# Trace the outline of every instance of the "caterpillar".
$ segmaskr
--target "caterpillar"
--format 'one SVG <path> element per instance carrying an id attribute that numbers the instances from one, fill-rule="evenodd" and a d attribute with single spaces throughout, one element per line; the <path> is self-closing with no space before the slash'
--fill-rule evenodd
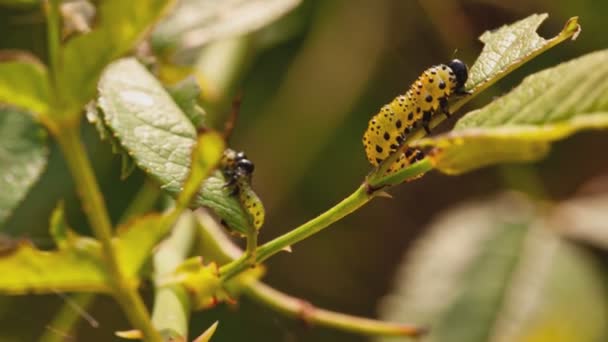
<path id="1" fill-rule="evenodd" d="M 390 155 L 399 149 L 410 133 L 422 126 L 428 135 L 430 131 L 429 124 L 432 118 L 439 110 L 449 118 L 448 98 L 453 94 L 460 95 L 470 94 L 465 90 L 464 85 L 468 78 L 468 69 L 465 63 L 455 58 L 446 65 L 444 64 L 435 65 L 424 71 L 410 87 L 405 94 L 397 97 L 390 103 L 382 107 L 379 113 L 372 117 L 363 136 L 363 143 L 368 160 L 373 166 L 377 166 Z M 425 157 L 423 151 L 413 148 L 408 148 L 390 168 L 387 172 L 393 172 Z"/>
<path id="2" fill-rule="evenodd" d="M 226 149 L 220 163 L 222 172 L 226 180 L 225 188 L 229 189 L 231 196 L 237 196 L 242 206 L 249 215 L 250 221 L 256 229 L 260 229 L 264 221 L 265 215 L 265 210 L 261 201 L 257 194 L 252 190 L 251 185 L 252 175 L 255 167 L 253 163 L 247 158 L 243 152 L 237 152 L 231 149 Z"/>

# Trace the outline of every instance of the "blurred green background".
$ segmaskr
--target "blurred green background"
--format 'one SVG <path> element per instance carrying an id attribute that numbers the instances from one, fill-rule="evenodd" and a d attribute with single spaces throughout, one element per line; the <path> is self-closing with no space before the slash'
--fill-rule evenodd
<path id="1" fill-rule="evenodd" d="M 566 42 L 530 62 L 468 104 L 458 115 L 479 107 L 518 84 L 524 76 L 568 59 L 607 47 L 606 28 L 608 2 L 600 0 L 573 1 L 563 0 L 506 1 L 492 0 L 382 0 L 370 1 L 306 1 L 276 24 L 276 31 L 286 31 L 278 43 L 249 52 L 236 87 L 243 96 L 241 112 L 230 143 L 234 149 L 243 150 L 256 164 L 254 187 L 266 205 L 267 219 L 260 236 L 262 243 L 293 228 L 335 204 L 358 186 L 370 168 L 365 158 L 360 139 L 371 115 L 405 89 L 427 67 L 457 57 L 471 65 L 482 47 L 477 37 L 486 30 L 496 28 L 535 13 L 548 12 L 550 16 L 540 29 L 541 36 L 550 37 L 557 33 L 570 16 L 579 16 L 583 31 L 575 42 Z M 392 290 L 393 278 L 403 256 L 437 214 L 458 205 L 497 194 L 511 188 L 538 195 L 540 187 L 547 201 L 561 201 L 572 197 L 587 184 L 594 191 L 608 192 L 608 160 L 604 152 L 608 147 L 608 136 L 603 132 L 584 132 L 555 145 L 548 159 L 533 165 L 496 166 L 456 177 L 432 173 L 417 181 L 393 189 L 393 200 L 377 199 L 322 233 L 293 247 L 293 253 L 278 255 L 268 261 L 267 284 L 324 308 L 377 318 L 380 299 Z M 236 308 L 223 306 L 193 315 L 191 332 L 201 331 L 219 318 L 220 324 L 215 341 L 363 341 L 367 338 L 316 327 L 283 317 L 243 297 Z M 58 149 L 53 146 L 47 171 L 1 230 L 6 233 L 26 237 L 45 249 L 53 246 L 46 232 L 49 214 L 59 199 L 65 199 L 70 225 L 87 232 L 87 224 L 79 208 L 68 173 Z M 35 341 L 46 329 L 56 310 L 65 302 L 58 295 L 41 296 L 0 297 L 0 341 Z M 117 220 L 146 177 L 138 170 L 125 181 L 120 181 L 120 158 L 112 154 L 109 145 L 100 141 L 91 125 L 84 124 L 86 142 L 113 219 Z M 0 0 L 0 49 L 28 49 L 44 59 L 45 44 L 44 17 L 38 7 L 2 5 Z M 129 328 L 112 299 L 100 297 L 88 311 L 102 325 L 96 329 L 81 321 L 75 341 L 114 341 L 112 331 Z M 608 274 L 607 252 L 583 244 L 577 245 L 604 274 Z M 606 276 L 598 284 L 605 295 L 596 299 L 608 308 Z M 448 130 L 456 118 L 442 124 L 440 130 Z"/>

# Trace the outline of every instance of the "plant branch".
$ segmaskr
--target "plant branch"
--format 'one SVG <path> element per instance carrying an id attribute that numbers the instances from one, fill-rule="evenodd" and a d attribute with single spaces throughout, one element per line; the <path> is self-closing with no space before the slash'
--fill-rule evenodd
<path id="1" fill-rule="evenodd" d="M 419 336 L 424 333 L 425 329 L 406 324 L 393 323 L 343 314 L 315 307 L 301 299 L 287 295 L 258 281 L 254 281 L 245 285 L 244 293 L 261 304 L 289 317 L 302 319 L 309 323 L 364 335 L 405 336 Z M 201 247 L 204 252 L 204 257 L 213 258 L 221 263 L 237 259 L 243 252 L 227 238 L 222 229 L 214 219 L 205 211 L 197 210 L 195 215 L 201 227 L 200 229 Z"/>
<path id="2" fill-rule="evenodd" d="M 67 298 L 71 302 L 66 302 L 48 325 L 46 330 L 39 340 L 41 342 L 61 342 L 66 340 L 65 335 L 69 335 L 70 331 L 72 330 L 78 319 L 82 317 L 82 312 L 86 310 L 93 302 L 96 297 L 94 293 L 77 293 Z M 74 307 L 77 306 L 78 310 Z"/>
<path id="3" fill-rule="evenodd" d="M 81 315 L 79 311 L 74 309 L 73 304 L 78 305 L 81 311 L 86 311 L 94 301 L 96 294 L 92 293 L 79 293 L 71 296 L 72 304 L 66 302 L 48 325 L 52 330 L 48 329 L 40 339 L 41 342 L 58 342 L 63 341 L 63 336 L 55 332 L 60 331 L 67 335 L 74 327 Z M 158 185 L 151 179 L 147 178 L 141 188 L 135 195 L 121 216 L 118 222 L 124 222 L 129 218 L 141 215 L 150 210 L 158 199 L 161 193 Z"/>
<path id="4" fill-rule="evenodd" d="M 186 340 L 188 335 L 188 323 L 191 307 L 190 299 L 186 290 L 182 285 L 161 286 L 159 279 L 174 271 L 176 267 L 184 261 L 191 250 L 196 230 L 193 220 L 192 215 L 188 213 L 184 213 L 177 222 L 172 233 L 167 239 L 163 241 L 154 255 L 155 280 L 156 288 L 152 321 L 156 329 L 161 332 L 163 336 L 168 336 L 176 340 Z"/>
<path id="5" fill-rule="evenodd" d="M 105 263 L 115 297 L 126 314 L 130 322 L 143 333 L 147 341 L 161 341 L 160 335 L 153 327 L 147 309 L 137 291 L 136 284 L 128 281 L 121 270 L 111 241 L 112 237 L 112 228 L 105 204 L 94 175 L 92 167 L 80 138 L 79 126 L 64 126 L 56 137 L 72 174 L 83 208 L 94 234 L 101 244 Z"/>
<path id="6" fill-rule="evenodd" d="M 289 232 L 257 248 L 255 252 L 255 263 L 261 262 L 276 254 L 284 249 L 313 235 L 358 209 L 374 197 L 380 194 L 379 190 L 386 186 L 403 182 L 418 177 L 422 174 L 432 169 L 432 164 L 429 159 L 425 159 L 395 173 L 376 179 L 376 183 L 364 183 L 352 194 L 339 203 L 322 214 Z M 224 281 L 228 280 L 245 269 L 252 264 L 250 255 L 246 254 L 235 261 L 221 267 L 220 272 Z"/>
<path id="7" fill-rule="evenodd" d="M 57 89 L 56 76 L 59 71 L 60 35 L 61 26 L 60 5 L 60 0 L 49 0 L 46 2 L 47 8 L 47 41 L 50 69 L 50 80 L 55 94 L 58 94 Z"/>
<path id="8" fill-rule="evenodd" d="M 369 193 L 363 184 L 355 192 L 333 207 L 322 214 L 293 230 L 259 247 L 256 253 L 256 262 L 262 262 L 271 256 L 296 243 L 303 240 L 320 231 L 354 211 L 369 201 L 374 195 Z M 224 282 L 246 269 L 249 265 L 247 256 L 245 255 L 234 262 L 220 268 L 220 273 Z"/>
<path id="9" fill-rule="evenodd" d="M 255 282 L 246 288 L 245 293 L 251 298 L 268 307 L 289 317 L 301 319 L 306 323 L 338 329 L 362 335 L 375 336 L 403 336 L 418 337 L 426 333 L 428 330 L 413 325 L 387 322 L 354 316 L 318 308 L 307 302 L 301 299 L 287 295 L 271 287 L 260 282 Z"/>

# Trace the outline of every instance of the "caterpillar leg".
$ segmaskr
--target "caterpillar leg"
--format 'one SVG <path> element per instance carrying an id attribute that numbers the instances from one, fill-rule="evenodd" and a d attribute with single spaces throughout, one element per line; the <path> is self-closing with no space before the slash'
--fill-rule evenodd
<path id="1" fill-rule="evenodd" d="M 410 165 L 424 158 L 426 154 L 422 150 L 415 148 L 408 147 L 405 151 L 390 167 L 387 171 L 387 174 L 393 173 Z"/>
<path id="2" fill-rule="evenodd" d="M 474 93 L 470 91 L 464 89 L 464 87 L 462 88 L 457 88 L 454 92 L 455 95 L 462 96 L 466 96 L 471 95 Z"/>
<path id="3" fill-rule="evenodd" d="M 448 101 L 446 97 L 444 97 L 439 100 L 439 105 L 442 112 L 443 113 L 444 113 L 447 118 L 450 118 L 451 114 L 449 111 Z"/>
<path id="4" fill-rule="evenodd" d="M 432 112 L 430 111 L 424 111 L 422 117 L 422 126 L 428 135 L 431 133 L 429 125 L 430 122 L 432 117 Z"/>

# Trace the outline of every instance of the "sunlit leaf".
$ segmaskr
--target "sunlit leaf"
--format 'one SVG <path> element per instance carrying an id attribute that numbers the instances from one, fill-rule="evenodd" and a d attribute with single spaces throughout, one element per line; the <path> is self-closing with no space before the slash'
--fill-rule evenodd
<path id="1" fill-rule="evenodd" d="M 0 227 L 15 207 L 21 202 L 31 187 L 39 178 L 46 165 L 48 157 L 48 150 L 46 144 L 46 132 L 38 125 L 24 112 L 8 107 L 0 107 L 0 166 L 0 190 Z"/>
<path id="2" fill-rule="evenodd" d="M 136 43 L 151 25 L 159 19 L 172 1 L 168 0 L 138 0 L 132 1 L 109 0 L 100 2 L 96 16 L 97 26 L 89 33 L 70 39 L 62 50 L 61 70 L 58 74 L 58 83 L 64 110 L 69 114 L 78 114 L 80 109 L 95 95 L 95 87 L 103 69 L 113 60 L 123 55 L 133 48 Z"/>
<path id="3" fill-rule="evenodd" d="M 18 294 L 31 293 L 47 293 L 72 291 L 87 292 L 110 292 L 110 285 L 100 244 L 97 240 L 79 235 L 70 229 L 64 219 L 63 208 L 61 204 L 53 213 L 51 219 L 51 234 L 57 246 L 57 250 L 41 251 L 25 240 L 15 242 L 11 249 L 3 252 L 0 256 L 0 270 L 6 276 L 0 277 L 0 293 Z M 128 280 L 137 283 L 140 279 L 140 272 L 145 262 L 151 257 L 153 249 L 168 232 L 169 227 L 164 220 L 166 216 L 154 214 L 135 219 L 119 227 L 117 235 L 112 242 L 121 268 Z"/>
<path id="4" fill-rule="evenodd" d="M 167 233 L 168 228 L 163 228 L 166 226 L 163 220 L 163 216 L 155 214 L 151 214 L 146 216 L 133 219 L 125 224 L 118 227 L 117 236 L 113 241 L 119 260 L 119 265 L 128 276 L 132 277 L 137 275 L 142 266 L 151 256 L 153 249 Z"/>
<path id="5" fill-rule="evenodd" d="M 437 147 L 431 158 L 438 169 L 447 173 L 461 173 L 484 166 L 502 162 L 530 161 L 543 157 L 549 149 L 551 142 L 562 139 L 578 131 L 588 129 L 604 129 L 608 127 L 608 49 L 587 55 L 527 77 L 522 83 L 508 94 L 494 101 L 482 109 L 476 110 L 464 116 L 451 133 L 424 139 L 413 144 L 420 146 Z"/>
<path id="6" fill-rule="evenodd" d="M 26 240 L 18 241 L 13 249 L 0 255 L 0 271 L 3 275 L 0 279 L 0 293 L 15 294 L 64 292 L 68 291 L 93 292 L 110 292 L 108 279 L 104 271 L 100 245 L 96 240 L 78 235 L 69 229 L 63 219 L 62 205 L 58 207 L 53 214 L 52 226 L 58 249 L 54 251 L 41 251 Z"/>
<path id="7" fill-rule="evenodd" d="M 482 34 L 479 38 L 484 45 L 482 52 L 470 71 L 470 76 L 466 86 L 469 89 L 476 88 L 481 84 L 493 79 L 500 74 L 507 73 L 534 57 L 552 47 L 567 38 L 574 37 L 579 33 L 578 17 L 571 18 L 566 24 L 561 32 L 554 38 L 547 40 L 539 36 L 536 31 L 541 24 L 548 16 L 547 14 L 534 14 L 522 20 Z"/>
<path id="8" fill-rule="evenodd" d="M 112 64 L 103 75 L 99 87 L 100 94 L 99 105 L 103 110 L 106 123 L 114 132 L 125 149 L 130 152 L 139 167 L 156 178 L 169 193 L 176 195 L 182 190 L 182 185 L 188 174 L 191 160 L 191 152 L 196 140 L 196 129 L 159 83 L 143 66 L 133 59 L 123 59 Z M 226 182 L 220 171 L 216 171 L 204 183 L 195 200 L 196 205 L 210 207 L 235 231 L 248 232 L 249 220 L 240 203 L 224 186 Z"/>
<path id="9" fill-rule="evenodd" d="M 47 71 L 45 67 L 35 59 L 24 54 L 20 53 L 13 56 L 0 56 L 0 102 L 11 104 L 30 111 L 35 114 L 47 114 L 49 107 L 49 88 Z M 8 58 L 8 60 L 2 60 Z"/>

